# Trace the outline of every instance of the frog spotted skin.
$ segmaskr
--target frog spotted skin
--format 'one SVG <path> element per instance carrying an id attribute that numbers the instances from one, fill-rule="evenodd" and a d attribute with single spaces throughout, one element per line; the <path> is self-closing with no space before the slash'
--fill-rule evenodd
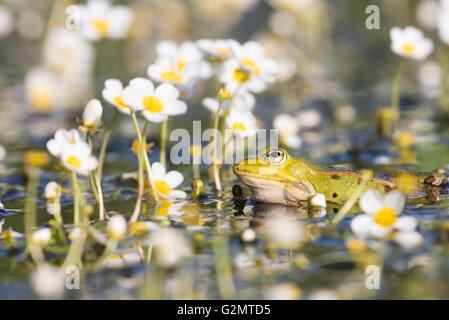
<path id="1" fill-rule="evenodd" d="M 349 171 L 339 171 L 313 165 L 302 160 L 291 157 L 283 150 L 279 149 L 274 149 L 265 151 L 260 157 L 253 159 L 248 159 L 234 166 L 233 170 L 240 180 L 250 188 L 256 200 L 262 202 L 283 204 L 286 205 L 299 205 L 317 193 L 321 193 L 325 195 L 327 201 L 339 204 L 341 204 L 348 200 L 361 183 L 362 177 L 359 172 Z M 364 189 L 375 189 L 383 193 L 387 192 L 396 186 L 393 182 L 378 178 L 372 178 L 365 184 Z"/>

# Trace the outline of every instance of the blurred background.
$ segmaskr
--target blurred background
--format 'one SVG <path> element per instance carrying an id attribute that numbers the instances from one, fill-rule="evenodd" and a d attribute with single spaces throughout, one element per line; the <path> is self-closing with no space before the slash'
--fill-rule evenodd
<path id="1" fill-rule="evenodd" d="M 99 97 L 105 79 L 114 77 L 126 82 L 133 77 L 145 74 L 146 68 L 155 58 L 155 45 L 159 40 L 170 39 L 178 42 L 208 38 L 233 38 L 242 42 L 252 39 L 262 42 L 270 56 L 283 64 L 279 81 L 271 90 L 262 96 L 258 104 L 259 112 L 266 121 L 281 111 L 296 111 L 316 103 L 329 107 L 328 111 L 346 110 L 339 107 L 349 104 L 360 114 L 368 115 L 378 106 L 388 103 L 391 81 L 399 60 L 390 52 L 388 32 L 392 26 L 415 25 L 425 30 L 426 34 L 437 42 L 435 12 L 438 8 L 438 1 L 388 0 L 357 1 L 319 0 L 158 0 L 111 1 L 115 4 L 125 4 L 133 10 L 134 16 L 127 38 L 119 40 L 103 40 L 92 43 L 82 39 L 58 39 L 57 30 L 65 27 L 69 14 L 65 9 L 78 1 L 26 0 L 2 0 L 0 6 L 0 122 L 2 143 L 8 143 L 22 137 L 49 134 L 62 124 L 50 120 L 54 118 L 62 120 L 64 111 L 78 111 L 93 97 Z M 420 95 L 419 70 L 422 64 L 412 62 L 405 83 L 405 91 L 412 99 Z M 380 10 L 380 29 L 368 30 L 364 24 L 369 14 L 364 12 L 369 5 L 377 5 Z M 202 83 L 189 103 L 193 118 L 201 114 L 200 97 L 208 90 L 207 83 Z M 426 83 L 438 83 L 437 79 L 429 79 L 429 72 L 433 71 L 433 78 L 438 77 L 438 67 L 427 65 Z M 39 97 L 39 91 L 49 91 L 49 97 Z M 71 61 L 73 65 L 76 59 L 80 60 L 77 66 L 65 67 Z M 33 116 L 32 126 L 26 122 Z M 438 59 L 438 49 L 433 58 Z M 433 92 L 433 99 L 438 93 Z"/>

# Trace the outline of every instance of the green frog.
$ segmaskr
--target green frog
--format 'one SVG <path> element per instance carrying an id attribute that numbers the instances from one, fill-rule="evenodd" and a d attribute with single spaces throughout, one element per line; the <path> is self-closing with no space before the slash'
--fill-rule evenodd
<path id="1" fill-rule="evenodd" d="M 259 157 L 245 160 L 233 167 L 233 171 L 242 182 L 250 188 L 255 199 L 261 202 L 298 206 L 302 205 L 317 193 L 324 194 L 328 202 L 342 204 L 348 200 L 362 182 L 362 173 L 357 171 L 341 170 L 314 165 L 306 161 L 289 156 L 285 150 L 274 148 L 266 148 Z M 410 194 L 422 193 L 428 187 L 439 187 L 447 182 L 447 177 L 443 174 L 437 172 L 433 173 L 407 173 L 409 179 L 407 183 L 416 184 L 415 190 L 410 191 Z M 363 189 L 374 189 L 384 193 L 397 187 L 396 183 L 399 172 L 387 178 L 372 177 L 363 184 Z"/>

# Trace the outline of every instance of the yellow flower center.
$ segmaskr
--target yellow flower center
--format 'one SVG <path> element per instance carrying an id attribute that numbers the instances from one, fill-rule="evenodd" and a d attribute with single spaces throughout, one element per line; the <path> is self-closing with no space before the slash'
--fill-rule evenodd
<path id="1" fill-rule="evenodd" d="M 118 96 L 114 98 L 114 102 L 115 102 L 117 107 L 124 109 L 128 109 L 127 105 L 123 102 L 123 100 L 121 96 Z"/>
<path id="2" fill-rule="evenodd" d="M 405 43 L 402 45 L 402 49 L 403 53 L 404 53 L 408 55 L 413 54 L 416 50 L 416 49 L 415 45 L 414 45 L 410 43 Z"/>
<path id="3" fill-rule="evenodd" d="M 169 210 L 172 204 L 168 201 L 163 201 L 159 207 L 158 208 L 158 213 L 157 215 L 162 217 L 164 216 L 168 216 L 169 214 Z"/>
<path id="4" fill-rule="evenodd" d="M 169 185 L 164 181 L 160 180 L 156 180 L 155 183 L 156 188 L 158 192 L 162 194 L 167 195 L 171 193 L 171 189 Z"/>
<path id="5" fill-rule="evenodd" d="M 261 74 L 261 71 L 257 64 L 252 60 L 248 58 L 245 58 L 241 60 L 241 64 L 245 67 L 248 68 L 253 75 L 258 76 Z"/>
<path id="6" fill-rule="evenodd" d="M 27 151 L 24 155 L 24 162 L 28 165 L 38 167 L 43 167 L 49 164 L 51 160 L 51 159 L 48 153 L 44 151 L 38 150 L 29 150 L 31 151 Z"/>
<path id="7" fill-rule="evenodd" d="M 248 81 L 250 76 L 248 72 L 245 70 L 241 69 L 237 69 L 236 71 L 235 69 L 233 76 L 234 76 L 234 80 L 238 83 L 244 83 Z"/>
<path id="8" fill-rule="evenodd" d="M 71 155 L 66 158 L 66 163 L 75 168 L 80 168 L 81 166 L 81 162 L 80 158 L 74 155 Z"/>
<path id="9" fill-rule="evenodd" d="M 144 107 L 147 111 L 155 113 L 159 113 L 163 111 L 164 109 L 164 104 L 157 98 L 153 96 L 147 96 L 143 99 L 142 103 Z"/>
<path id="10" fill-rule="evenodd" d="M 161 75 L 162 79 L 165 81 L 173 83 L 181 83 L 183 79 L 180 73 L 176 71 L 163 71 Z"/>
<path id="11" fill-rule="evenodd" d="M 178 70 L 181 71 L 184 69 L 187 63 L 186 62 L 184 59 L 179 59 L 178 62 Z"/>
<path id="12" fill-rule="evenodd" d="M 397 218 L 396 212 L 394 209 L 388 208 L 382 208 L 374 215 L 374 219 L 377 224 L 383 227 L 390 227 L 396 222 Z"/>
<path id="13" fill-rule="evenodd" d="M 98 19 L 94 21 L 93 22 L 94 27 L 98 32 L 99 34 L 103 36 L 107 34 L 109 30 L 109 26 L 108 22 L 104 19 Z"/>
<path id="14" fill-rule="evenodd" d="M 35 91 L 31 92 L 30 98 L 30 102 L 35 111 L 40 112 L 47 112 L 51 111 L 53 103 L 53 100 L 51 96 L 47 90 L 33 90 Z"/>
<path id="15" fill-rule="evenodd" d="M 245 132 L 247 129 L 244 123 L 240 122 L 236 122 L 232 124 L 232 129 L 235 131 Z"/>

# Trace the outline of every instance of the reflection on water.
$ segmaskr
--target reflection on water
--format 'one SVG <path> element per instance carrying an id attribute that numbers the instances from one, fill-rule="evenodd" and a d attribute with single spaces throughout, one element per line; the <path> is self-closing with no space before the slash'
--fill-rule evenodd
<path id="1" fill-rule="evenodd" d="M 208 186 L 198 197 L 172 203 L 155 204 L 146 198 L 140 218 L 151 226 L 149 236 L 131 237 L 120 243 L 116 251 L 104 258 L 104 270 L 92 268 L 93 262 L 101 258 L 105 247 L 101 242 L 89 238 L 83 257 L 86 264 L 82 290 L 66 291 L 66 298 L 215 298 L 226 296 L 240 298 L 271 298 L 273 293 L 298 293 L 293 288 L 300 288 L 301 297 L 310 298 L 326 293 L 338 298 L 449 298 L 449 290 L 445 283 L 449 271 L 448 243 L 449 239 L 447 201 L 443 194 L 433 201 L 410 201 L 404 214 L 416 217 L 425 240 L 419 250 L 408 252 L 389 242 L 368 241 L 365 248 L 355 241 L 349 227 L 352 215 L 360 211 L 357 207 L 335 228 L 329 224 L 341 207 L 329 204 L 327 208 L 293 207 L 253 202 L 248 189 L 235 180 L 228 180 L 222 200 L 214 197 L 212 186 Z M 24 238 L 20 235 L 11 247 L 4 238 L 0 247 L 0 298 L 33 298 L 29 285 L 29 261 L 24 252 Z M 374 149 L 322 154 L 318 161 L 352 167 L 357 163 L 356 158 L 370 159 L 374 169 L 381 174 L 396 168 L 432 169 L 444 167 L 449 149 L 448 144 L 436 142 L 419 146 L 415 150 L 420 166 L 397 166 L 394 156 L 390 165 L 375 165 L 375 158 L 382 152 Z M 185 234 L 192 244 L 192 254 L 179 267 L 162 271 L 146 260 L 156 257 L 147 253 L 151 248 L 151 230 L 168 225 Z M 17 172 L 5 172 L 0 179 L 1 198 L 7 209 L 2 212 L 0 223 L 3 230 L 11 229 L 20 233 L 24 233 L 24 211 L 27 177 Z M 107 210 L 131 216 L 136 194 L 135 181 L 111 175 L 105 178 L 104 189 Z M 365 266 L 382 265 L 382 290 L 368 290 L 365 285 Z M 55 243 L 46 248 L 45 256 L 52 264 L 59 265 L 67 253 L 67 248 Z M 72 217 L 72 199 L 67 185 L 62 198 L 63 218 L 69 230 Z M 38 197 L 37 226 L 45 226 L 50 218 L 45 208 L 45 201 Z M 42 172 L 38 192 L 42 196 L 44 186 L 54 176 L 53 172 Z M 335 144 L 323 144 L 318 145 L 311 143 L 308 147 L 319 153 L 319 148 L 328 149 Z M 226 281 L 229 269 L 234 280 L 232 287 L 224 287 L 219 281 Z M 130 164 L 111 161 L 108 166 L 128 167 Z M 93 227 L 102 230 L 105 226 L 95 221 Z M 93 195 L 87 194 L 88 203 L 94 203 Z M 282 242 L 282 248 L 272 244 Z M 189 194 L 190 190 L 186 185 L 184 189 Z M 111 159 L 117 158 L 112 152 Z M 277 235 L 271 231 L 277 229 Z"/>

